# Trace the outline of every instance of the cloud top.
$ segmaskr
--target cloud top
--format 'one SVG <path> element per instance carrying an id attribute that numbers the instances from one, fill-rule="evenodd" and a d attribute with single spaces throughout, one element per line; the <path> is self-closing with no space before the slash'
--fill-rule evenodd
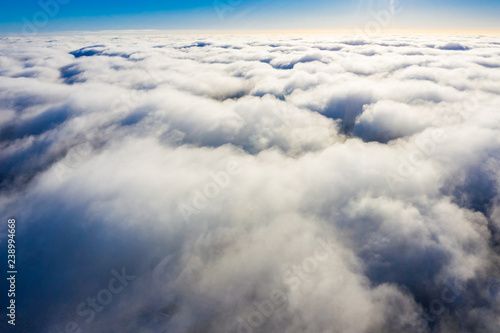
<path id="1" fill-rule="evenodd" d="M 499 332 L 500 304 L 493 282 L 499 278 L 500 180 L 500 68 L 500 49 L 497 36 L 375 36 L 366 41 L 353 40 L 352 36 L 253 36 L 135 35 L 5 39 L 0 39 L 0 211 L 20 221 L 19 238 L 25 244 L 18 257 L 25 273 L 18 277 L 25 331 L 62 332 L 68 322 L 85 332 L 131 331 L 136 332 L 427 332 Z M 121 269 L 135 278 L 107 303 L 106 294 Z M 97 306 L 92 306 L 88 299 L 97 298 Z"/>

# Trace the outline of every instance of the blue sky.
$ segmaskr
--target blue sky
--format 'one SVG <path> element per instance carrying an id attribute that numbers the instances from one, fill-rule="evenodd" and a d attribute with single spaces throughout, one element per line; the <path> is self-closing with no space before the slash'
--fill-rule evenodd
<path id="1" fill-rule="evenodd" d="M 210 30 L 270 30 L 274 29 L 287 30 L 303 30 L 318 29 L 325 30 L 362 28 L 376 19 L 373 15 L 390 7 L 391 0 L 357 0 L 353 1 L 325 0 L 302 1 L 292 0 L 270 0 L 266 1 L 238 0 L 194 0 L 172 1 L 143 0 L 139 1 L 123 0 L 39 0 L 18 0 L 5 3 L 0 14 L 0 33 L 18 33 L 35 29 L 39 32 L 91 30 L 149 29 Z M 500 30 L 500 0 L 394 0 L 401 10 L 391 18 L 385 29 L 440 30 Z M 44 8 L 43 4 L 53 4 Z M 57 9 L 52 5 L 57 3 Z"/>

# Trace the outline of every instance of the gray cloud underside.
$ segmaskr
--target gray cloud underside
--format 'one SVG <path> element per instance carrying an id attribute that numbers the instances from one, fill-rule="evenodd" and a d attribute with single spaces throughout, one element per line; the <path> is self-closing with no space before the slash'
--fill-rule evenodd
<path id="1" fill-rule="evenodd" d="M 237 322 L 257 309 L 253 303 L 269 300 L 274 289 L 282 291 L 287 301 L 254 332 L 444 332 L 498 332 L 500 328 L 500 297 L 494 281 L 500 277 L 500 109 L 500 43 L 495 36 L 383 36 L 360 42 L 348 37 L 150 35 L 16 38 L 0 38 L 0 212 L 18 219 L 19 263 L 24 273 L 19 276 L 20 311 L 26 318 L 20 332 L 63 332 L 66 321 L 76 321 L 83 332 L 245 332 Z M 125 267 L 138 278 L 89 324 L 75 312 L 78 304 L 107 286 L 111 270 Z M 230 163 L 238 163 L 240 172 L 199 210 L 195 206 L 197 189 L 201 191 Z M 289 270 L 314 254 L 320 240 L 328 241 L 331 252 L 329 258 L 298 280 Z M 431 308 L 451 283 L 457 297 L 439 312 Z M 179 207 L 182 203 L 194 209 L 187 221 Z"/>

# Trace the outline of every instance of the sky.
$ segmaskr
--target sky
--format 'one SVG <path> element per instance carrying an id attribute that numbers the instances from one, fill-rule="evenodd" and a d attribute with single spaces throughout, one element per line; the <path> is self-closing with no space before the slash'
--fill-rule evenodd
<path id="1" fill-rule="evenodd" d="M 21 0 L 9 2 L 3 6 L 0 16 L 0 34 L 27 34 L 36 32 L 119 30 L 151 29 L 170 30 L 325 30 L 378 29 L 382 31 L 399 30 L 446 31 L 500 31 L 500 2 L 493 0 L 441 0 L 437 1 L 425 0 L 359 0 L 355 1 L 325 0 L 304 1 L 290 0 L 253 1 L 249 0 L 203 0 L 169 1 L 145 0 L 141 1 L 121 0 L 100 1 L 96 0 Z M 392 7 L 396 9 L 392 15 L 388 10 Z"/>

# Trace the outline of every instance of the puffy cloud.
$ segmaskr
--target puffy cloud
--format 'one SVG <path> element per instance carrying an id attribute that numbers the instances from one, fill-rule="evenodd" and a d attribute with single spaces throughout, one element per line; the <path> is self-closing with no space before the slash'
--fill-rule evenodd
<path id="1" fill-rule="evenodd" d="M 429 125 L 432 116 L 424 106 L 421 110 L 417 110 L 406 104 L 392 101 L 379 101 L 366 107 L 363 112 L 356 120 L 354 134 L 368 141 L 375 141 L 386 142 L 397 138 L 411 135 L 420 131 Z"/>
<path id="2" fill-rule="evenodd" d="M 494 37 L 382 36 L 361 42 L 350 36 L 315 36 L 157 35 L 151 33 L 20 39 L 1 38 L 0 77 L 0 211 L 18 221 L 19 302 L 25 331 L 62 332 L 74 324 L 84 332 L 132 331 L 137 332 L 414 332 L 499 331 L 500 302 L 491 281 L 500 278 L 499 251 L 500 128 L 499 47 Z M 131 279 L 127 281 L 115 277 L 123 272 Z M 116 292 L 115 281 L 121 281 L 123 290 Z"/>

